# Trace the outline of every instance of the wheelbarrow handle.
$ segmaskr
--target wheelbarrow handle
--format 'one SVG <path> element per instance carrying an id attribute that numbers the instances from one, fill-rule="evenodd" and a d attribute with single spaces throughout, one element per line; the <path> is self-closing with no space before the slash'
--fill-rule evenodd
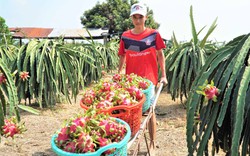
<path id="1" fill-rule="evenodd" d="M 155 95 L 154 100 L 152 104 L 153 110 L 154 110 L 158 99 L 163 87 L 163 82 L 160 82 L 157 87 L 157 90 Z"/>

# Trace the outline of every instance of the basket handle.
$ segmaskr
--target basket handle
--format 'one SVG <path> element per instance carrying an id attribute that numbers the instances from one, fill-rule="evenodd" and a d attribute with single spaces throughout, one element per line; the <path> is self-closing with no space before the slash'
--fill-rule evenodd
<path id="1" fill-rule="evenodd" d="M 106 110 L 102 110 L 101 112 L 108 113 L 114 117 L 119 117 L 125 115 L 129 112 L 129 109 L 127 107 L 119 105 L 120 106 L 112 107 Z M 119 111 L 119 114 L 116 114 L 115 111 Z"/>

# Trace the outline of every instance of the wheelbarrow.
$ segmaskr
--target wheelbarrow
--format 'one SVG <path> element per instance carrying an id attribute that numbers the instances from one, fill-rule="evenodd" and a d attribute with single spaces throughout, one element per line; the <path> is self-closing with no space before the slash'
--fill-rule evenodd
<path id="1" fill-rule="evenodd" d="M 151 105 L 147 113 L 145 115 L 144 113 L 144 118 L 142 120 L 139 131 L 132 137 L 128 143 L 127 147 L 129 152 L 128 151 L 129 156 L 136 156 L 138 153 L 140 149 L 140 142 L 141 144 L 143 137 L 145 140 L 147 151 L 147 155 L 152 156 L 154 156 L 155 149 L 156 147 L 155 143 L 156 137 L 156 121 L 155 108 L 158 99 L 163 87 L 163 83 L 159 83 L 156 88 L 156 93 L 153 100 Z M 147 130 L 150 138 L 149 143 L 146 135 Z"/>

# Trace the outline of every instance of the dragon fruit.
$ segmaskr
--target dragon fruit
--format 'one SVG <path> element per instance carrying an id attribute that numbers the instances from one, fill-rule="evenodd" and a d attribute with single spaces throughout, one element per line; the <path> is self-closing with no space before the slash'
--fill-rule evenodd
<path id="1" fill-rule="evenodd" d="M 128 106 L 132 105 L 132 103 L 131 99 L 127 98 L 123 98 L 122 101 L 121 105 L 125 105 Z"/>
<path id="2" fill-rule="evenodd" d="M 115 92 L 113 91 L 111 91 L 106 94 L 106 98 L 105 99 L 109 101 L 113 101 L 114 95 L 115 97 Z"/>
<path id="3" fill-rule="evenodd" d="M 133 79 L 130 75 L 126 75 L 127 82 L 131 83 L 133 80 Z"/>
<path id="4" fill-rule="evenodd" d="M 103 91 L 110 91 L 111 90 L 110 86 L 111 88 L 111 84 L 107 82 L 104 82 L 103 85 L 103 89 L 102 87 Z"/>
<path id="5" fill-rule="evenodd" d="M 81 132 L 78 139 L 77 140 L 77 146 L 81 153 L 94 152 L 95 150 L 95 145 L 93 141 L 93 140 L 90 135 L 84 132 Z"/>
<path id="6" fill-rule="evenodd" d="M 219 94 L 219 89 L 214 86 L 212 86 L 208 85 L 204 91 L 207 99 L 210 100 L 211 99 L 216 102 L 217 101 L 217 97 Z"/>
<path id="7" fill-rule="evenodd" d="M 74 142 L 68 142 L 65 147 L 66 148 L 64 148 L 66 152 L 68 152 L 75 153 L 76 151 L 76 143 Z"/>
<path id="8" fill-rule="evenodd" d="M 142 90 L 146 90 L 148 88 L 149 84 L 147 81 L 140 81 L 139 84 L 139 88 L 144 89 Z"/>
<path id="9" fill-rule="evenodd" d="M 201 86 L 199 86 L 199 89 L 201 89 L 196 91 L 197 93 L 205 96 L 205 99 L 206 101 L 211 100 L 215 102 L 217 102 L 217 96 L 219 96 L 220 91 L 215 85 L 214 87 L 214 83 L 215 82 L 211 81 L 211 85 L 210 83 L 209 85 L 207 79 L 204 84 Z"/>
<path id="10" fill-rule="evenodd" d="M 102 147 L 103 147 L 111 143 L 112 141 L 109 139 L 100 137 L 96 140 L 99 142 L 99 146 Z M 113 149 L 110 149 L 104 152 L 104 154 L 111 154 L 115 151 L 114 147 Z"/>
<path id="11" fill-rule="evenodd" d="M 142 98 L 143 94 L 140 89 L 134 86 L 130 86 L 132 87 L 128 87 L 127 89 L 131 96 L 135 96 L 137 100 L 140 100 Z"/>
<path id="12" fill-rule="evenodd" d="M 6 83 L 6 78 L 4 74 L 0 72 L 0 85 L 4 83 Z"/>
<path id="13" fill-rule="evenodd" d="M 77 119 L 73 120 L 73 123 L 77 126 L 79 126 L 84 127 L 87 119 L 86 117 L 78 117 L 80 118 L 75 118 Z"/>
<path id="14" fill-rule="evenodd" d="M 94 101 L 95 95 L 96 97 L 95 91 L 94 91 L 90 89 L 91 90 L 87 90 L 84 94 L 81 100 L 81 103 L 88 105 L 91 105 Z"/>
<path id="15" fill-rule="evenodd" d="M 97 109 L 104 109 L 111 108 L 113 105 L 110 101 L 106 100 L 102 100 L 104 101 L 100 101 L 96 106 Z"/>
<path id="16" fill-rule="evenodd" d="M 69 128 L 65 127 L 64 128 L 63 127 L 58 135 L 57 140 L 59 146 L 60 146 L 66 142 L 68 142 L 66 141 L 70 139 L 69 138 L 68 133 L 69 135 L 68 129 Z"/>
<path id="17" fill-rule="evenodd" d="M 3 131 L 4 135 L 12 137 L 16 134 L 18 133 L 18 129 L 16 125 L 13 123 L 11 123 L 7 121 L 5 121 L 5 125 L 3 127 Z"/>
<path id="18" fill-rule="evenodd" d="M 119 74 L 115 74 L 114 76 L 113 74 L 113 79 L 115 82 L 119 82 L 121 79 L 121 75 Z"/>
<path id="19" fill-rule="evenodd" d="M 12 117 L 8 119 L 5 119 L 4 121 L 4 125 L 2 127 L 2 134 L 4 137 L 8 137 L 15 138 L 13 137 L 17 134 L 20 134 L 24 132 L 25 130 L 26 132 L 26 129 L 24 123 L 18 123 L 16 117 Z"/>
<path id="20" fill-rule="evenodd" d="M 107 120 L 102 120 L 99 125 L 101 127 L 105 130 L 106 135 L 109 135 L 107 136 L 112 135 L 116 132 L 115 128 L 114 123 Z"/>

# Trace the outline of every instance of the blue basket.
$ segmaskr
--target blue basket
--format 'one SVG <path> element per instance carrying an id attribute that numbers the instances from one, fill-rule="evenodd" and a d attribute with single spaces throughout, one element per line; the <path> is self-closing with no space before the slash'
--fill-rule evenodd
<path id="1" fill-rule="evenodd" d="M 57 136 L 57 134 L 55 134 L 52 136 L 51 143 L 52 150 L 58 155 L 61 156 L 99 156 L 104 152 L 110 149 L 115 148 L 116 148 L 116 151 L 108 156 L 127 156 L 127 144 L 131 136 L 131 130 L 129 125 L 124 121 L 120 119 L 116 118 L 116 121 L 125 125 L 127 130 L 127 134 L 125 136 L 123 140 L 118 143 L 113 143 L 109 144 L 106 146 L 99 148 L 96 152 L 86 153 L 72 153 L 61 150 L 63 149 L 58 148 L 56 144 L 55 145 L 55 140 Z"/>
<path id="2" fill-rule="evenodd" d="M 143 105 L 142 111 L 143 113 L 147 111 L 149 108 L 151 104 L 154 97 L 154 91 L 155 93 L 154 88 L 154 87 L 153 83 L 149 80 L 146 81 L 150 82 L 150 86 L 145 90 L 142 90 L 142 91 L 145 95 L 146 96 L 146 100 Z"/>

